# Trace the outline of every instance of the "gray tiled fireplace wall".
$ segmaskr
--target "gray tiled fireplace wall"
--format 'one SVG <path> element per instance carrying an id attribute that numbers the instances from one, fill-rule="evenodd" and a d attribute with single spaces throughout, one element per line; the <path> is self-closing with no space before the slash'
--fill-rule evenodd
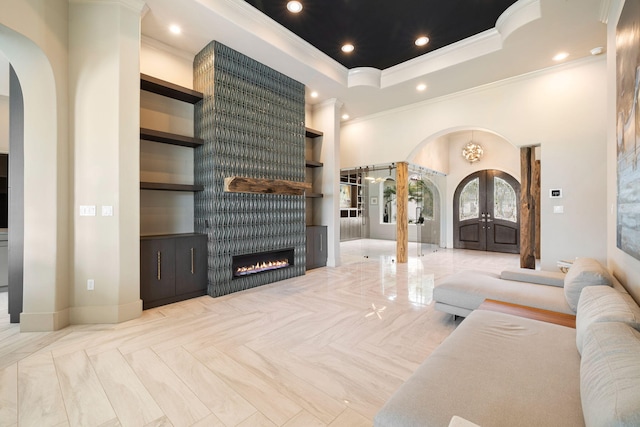
<path id="1" fill-rule="evenodd" d="M 305 196 L 263 194 L 229 193 L 223 191 L 225 177 L 237 176 L 298 181 L 305 181 L 304 145 L 305 141 L 304 109 L 304 85 L 218 42 L 213 41 L 196 55 L 194 62 L 194 88 L 204 93 L 204 99 L 195 107 L 195 134 L 206 141 L 194 153 L 195 183 L 204 185 L 204 191 L 195 194 L 195 232 L 208 234 L 208 293 L 215 297 L 305 274 Z M 285 249 L 294 248 L 294 265 L 287 268 L 233 279 L 232 256 Z"/>

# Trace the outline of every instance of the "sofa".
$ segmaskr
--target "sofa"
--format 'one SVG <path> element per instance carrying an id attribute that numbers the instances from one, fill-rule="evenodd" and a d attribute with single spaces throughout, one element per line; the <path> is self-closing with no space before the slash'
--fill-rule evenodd
<path id="1" fill-rule="evenodd" d="M 561 313 L 574 314 L 576 310 L 577 298 L 567 299 L 565 293 L 569 289 L 564 287 L 566 275 L 563 273 L 524 269 L 508 269 L 499 274 L 480 271 L 462 271 L 447 277 L 435 286 L 433 294 L 434 306 L 437 310 L 464 317 L 479 307 L 485 299 L 490 299 L 534 307 Z M 586 280 L 596 284 L 612 284 L 616 289 L 623 290 L 622 285 L 604 269 L 598 261 L 588 258 L 580 258 L 573 261 L 578 265 L 567 272 L 570 281 L 581 282 Z M 578 294 L 580 287 L 576 287 Z"/>
<path id="2" fill-rule="evenodd" d="M 375 427 L 434 426 L 462 425 L 461 420 L 484 427 L 521 426 L 640 426 L 640 308 L 623 287 L 616 287 L 606 271 L 593 271 L 593 264 L 580 262 L 570 268 L 565 279 L 569 306 L 576 304 L 576 329 L 493 311 L 473 310 L 390 398 L 374 417 Z M 600 277 L 609 277 L 610 283 L 600 283 Z"/>

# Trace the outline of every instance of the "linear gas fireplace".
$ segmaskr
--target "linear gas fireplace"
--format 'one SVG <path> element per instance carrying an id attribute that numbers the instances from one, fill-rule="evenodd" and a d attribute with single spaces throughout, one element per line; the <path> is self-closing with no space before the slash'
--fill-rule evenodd
<path id="1" fill-rule="evenodd" d="M 294 248 L 282 250 L 242 255 L 232 257 L 232 261 L 233 279 L 241 277 L 289 267 L 294 265 Z"/>

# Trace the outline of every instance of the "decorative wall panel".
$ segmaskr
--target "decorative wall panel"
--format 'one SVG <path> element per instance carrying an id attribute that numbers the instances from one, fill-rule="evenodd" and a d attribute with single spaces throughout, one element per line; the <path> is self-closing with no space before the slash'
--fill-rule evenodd
<path id="1" fill-rule="evenodd" d="M 204 99 L 195 108 L 195 134 L 206 142 L 194 151 L 195 184 L 204 185 L 204 191 L 195 194 L 195 232 L 208 234 L 208 294 L 218 296 L 305 274 L 305 196 L 237 193 L 224 193 L 224 179 L 231 176 L 298 181 L 305 181 L 304 138 L 304 85 L 214 40 L 198 54 L 194 61 L 194 88 L 204 94 Z M 286 268 L 233 279 L 232 256 L 279 250 L 294 248 L 294 265 Z"/>

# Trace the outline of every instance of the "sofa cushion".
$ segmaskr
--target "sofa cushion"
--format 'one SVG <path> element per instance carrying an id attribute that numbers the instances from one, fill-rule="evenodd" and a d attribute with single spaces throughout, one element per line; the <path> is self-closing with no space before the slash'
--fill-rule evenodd
<path id="1" fill-rule="evenodd" d="M 447 426 L 452 417 L 456 415 L 481 426 L 504 427 L 545 427 L 557 427 L 560 419 L 562 427 L 579 426 L 584 427 L 579 388 L 579 375 L 580 358 L 575 348 L 575 329 L 491 311 L 475 310 L 428 357 L 386 403 L 373 420 L 376 427 Z"/>
<path id="2" fill-rule="evenodd" d="M 575 313 L 582 289 L 588 286 L 601 285 L 612 286 L 612 279 L 609 273 L 597 260 L 589 258 L 577 258 L 567 273 L 564 280 L 564 293 L 568 304 Z"/>
<path id="3" fill-rule="evenodd" d="M 507 269 L 501 272 L 500 276 L 502 279 L 509 280 L 532 283 L 551 286 L 563 287 L 565 275 L 564 273 L 539 270 L 535 270 L 522 268 L 517 268 L 513 269 Z"/>
<path id="4" fill-rule="evenodd" d="M 451 307 L 459 307 L 471 311 L 476 309 L 486 299 L 491 299 L 564 313 L 572 314 L 576 313 L 569 306 L 565 298 L 563 289 L 555 286 L 547 286 L 531 283 L 500 279 L 498 274 L 482 271 L 467 270 L 459 272 L 445 278 L 435 286 L 433 295 L 437 309 L 444 305 Z M 453 314 L 464 315 L 469 313 L 454 312 L 451 310 L 442 310 Z"/>
<path id="5" fill-rule="evenodd" d="M 640 332 L 634 329 L 629 324 L 613 322 L 592 323 L 585 334 L 580 371 L 580 386 L 582 406 L 586 425 L 595 427 L 604 426 L 640 426 Z"/>
<path id="6" fill-rule="evenodd" d="M 621 292 L 608 286 L 593 286 L 583 289 L 578 304 L 576 319 L 576 344 L 579 352 L 582 353 L 583 341 L 584 335 L 590 324 L 597 322 L 621 322 L 628 323 L 636 329 L 640 330 L 640 308 L 629 294 Z"/>

